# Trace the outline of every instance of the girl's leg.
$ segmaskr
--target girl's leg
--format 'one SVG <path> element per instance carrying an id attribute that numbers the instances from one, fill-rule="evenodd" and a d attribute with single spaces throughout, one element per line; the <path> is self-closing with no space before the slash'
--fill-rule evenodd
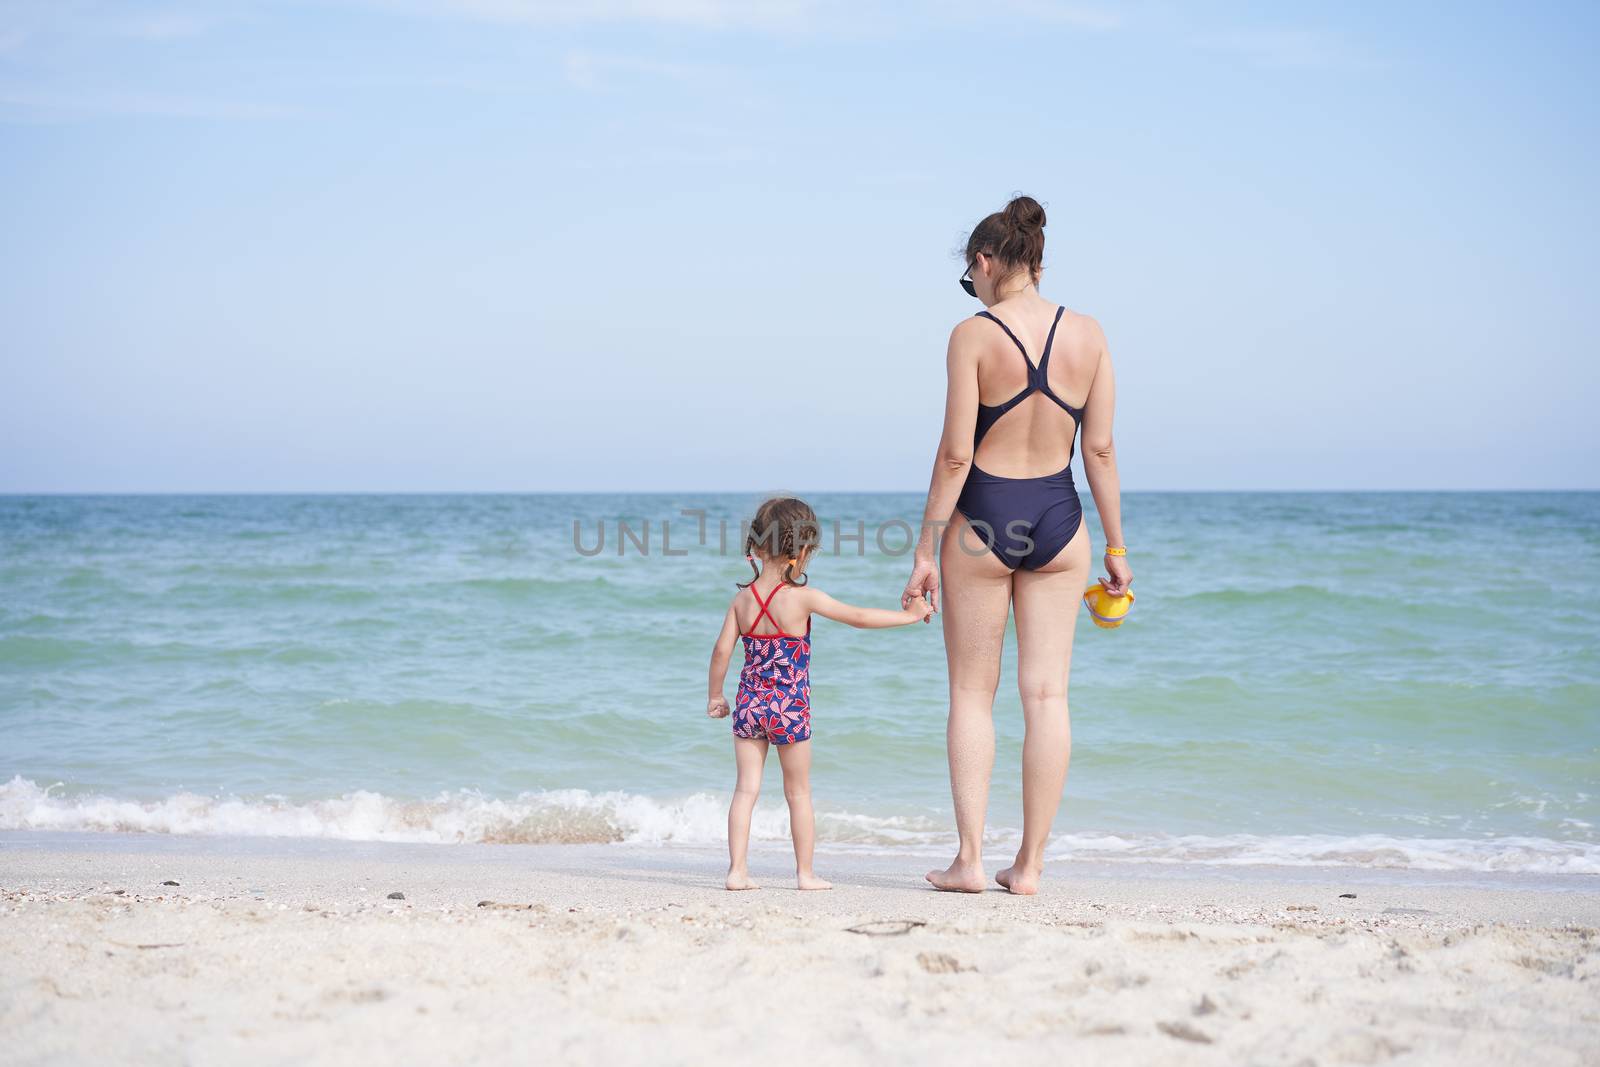
<path id="1" fill-rule="evenodd" d="M 982 843 L 995 744 L 992 715 L 1012 586 L 1011 573 L 988 547 L 978 531 L 969 530 L 963 517 L 956 513 L 941 546 L 942 617 L 949 675 L 950 699 L 947 733 L 948 760 L 959 843 L 957 858 L 947 869 L 928 872 L 925 878 L 939 890 L 981 892 L 987 881 L 982 865 Z"/>
<path id="2" fill-rule="evenodd" d="M 752 739 L 735 736 L 733 740 L 737 772 L 736 784 L 728 815 L 728 836 L 730 864 L 725 886 L 729 890 L 743 890 L 760 888 L 750 879 L 747 860 L 750 829 L 753 810 L 758 798 L 768 745 L 764 738 Z"/>
<path id="3" fill-rule="evenodd" d="M 1090 561 L 1089 530 L 1086 522 L 1050 564 L 1035 572 L 1019 571 L 1014 580 L 1014 606 L 1018 639 L 1018 680 L 1025 721 L 1022 772 L 1024 829 L 1022 842 L 1012 866 L 997 874 L 997 881 L 1013 893 L 1026 895 L 1036 892 L 1043 861 L 1043 851 L 1065 786 L 1071 749 L 1071 734 L 1067 695 L 1073 640 L 1081 596 L 1086 586 Z"/>
<path id="4" fill-rule="evenodd" d="M 820 890 L 832 888 L 831 884 L 817 877 L 812 869 L 815 837 L 814 820 L 809 781 L 811 751 L 810 740 L 776 746 L 783 774 L 784 790 L 789 812 L 797 867 L 797 885 L 800 890 Z"/>

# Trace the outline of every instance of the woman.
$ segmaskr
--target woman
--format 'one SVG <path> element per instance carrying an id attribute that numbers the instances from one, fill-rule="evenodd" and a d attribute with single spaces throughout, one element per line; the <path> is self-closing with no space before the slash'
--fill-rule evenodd
<path id="1" fill-rule="evenodd" d="M 942 612 L 950 685 L 947 747 L 960 849 L 952 865 L 926 877 L 939 890 L 981 892 L 986 886 L 981 850 L 994 748 L 992 713 L 1008 613 L 1014 605 L 1018 643 L 1018 679 L 1026 726 L 1022 765 L 1024 831 L 1017 857 L 995 879 L 1015 895 L 1037 892 L 1044 846 L 1064 788 L 1070 753 L 1067 689 L 1075 622 L 1090 570 L 1090 536 L 1070 470 L 1075 433 L 1083 432 L 1084 467 L 1106 537 L 1105 584 L 1111 593 L 1124 593 L 1132 579 L 1123 550 L 1119 485 L 1112 436 L 1114 378 L 1104 336 L 1096 320 L 1049 303 L 1038 293 L 1046 213 L 1032 197 L 1020 196 L 979 223 L 969 237 L 961 285 L 987 307 L 952 330 L 947 356 L 948 384 L 945 420 L 904 605 L 920 593 Z M 939 541 L 939 567 L 933 562 L 936 534 Z"/>

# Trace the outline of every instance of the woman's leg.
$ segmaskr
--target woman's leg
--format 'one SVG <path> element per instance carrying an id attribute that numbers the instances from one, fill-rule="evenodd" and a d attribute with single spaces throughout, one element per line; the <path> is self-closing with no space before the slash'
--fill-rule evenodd
<path id="1" fill-rule="evenodd" d="M 776 746 L 783 774 L 784 790 L 790 816 L 791 832 L 795 851 L 798 888 L 802 890 L 820 890 L 832 888 L 831 884 L 817 877 L 813 869 L 815 835 L 809 778 L 811 747 L 809 740 Z"/>
<path id="2" fill-rule="evenodd" d="M 1014 607 L 1018 640 L 1018 680 L 1025 721 L 1022 767 L 1024 836 L 1013 865 L 997 874 L 997 881 L 1015 894 L 1036 893 L 1043 853 L 1065 784 L 1072 746 L 1067 691 L 1075 626 L 1089 570 L 1089 535 L 1086 521 L 1048 566 L 1036 571 L 1018 571 L 1014 580 Z"/>
<path id="3" fill-rule="evenodd" d="M 982 867 L 982 842 L 995 744 L 992 714 L 1011 593 L 1012 574 L 985 544 L 978 532 L 968 529 L 963 517 L 957 512 L 941 546 L 942 618 L 949 676 L 950 700 L 947 730 L 947 749 L 959 847 L 956 859 L 946 870 L 929 872 L 926 879 L 939 890 L 981 892 L 988 881 Z"/>
<path id="4" fill-rule="evenodd" d="M 759 795 L 763 769 L 769 743 L 765 738 L 752 739 L 734 736 L 733 741 L 736 761 L 737 777 L 733 799 L 728 814 L 728 835 L 730 866 L 725 885 L 728 890 L 756 889 L 760 887 L 749 878 L 747 859 L 749 836 L 753 810 Z"/>

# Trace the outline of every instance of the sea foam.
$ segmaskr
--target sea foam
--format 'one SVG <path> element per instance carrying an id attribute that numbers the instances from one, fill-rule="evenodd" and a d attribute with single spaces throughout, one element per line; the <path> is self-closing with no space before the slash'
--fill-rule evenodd
<path id="1" fill-rule="evenodd" d="M 57 785 L 43 787 L 18 775 L 0 787 L 0 830 L 107 831 L 452 844 L 606 843 L 657 846 L 720 846 L 725 842 L 726 797 L 702 792 L 670 800 L 617 791 L 596 793 L 578 789 L 526 792 L 505 800 L 469 790 L 443 792 L 427 799 L 403 799 L 365 790 L 299 803 L 275 795 L 258 798 L 212 797 L 186 792 L 154 799 L 120 798 L 94 794 L 68 795 Z M 1446 871 L 1600 874 L 1600 845 L 1534 837 L 1410 838 L 1385 835 L 1177 835 L 1073 831 L 1053 836 L 1046 858 L 1056 860 L 1383 868 Z M 875 816 L 845 811 L 818 811 L 819 848 L 939 857 L 952 851 L 956 837 L 948 826 L 928 817 Z M 783 807 L 763 805 L 756 809 L 751 832 L 756 844 L 787 844 L 788 820 Z M 998 855 L 1018 844 L 1017 831 L 1001 828 L 991 831 L 987 846 Z"/>

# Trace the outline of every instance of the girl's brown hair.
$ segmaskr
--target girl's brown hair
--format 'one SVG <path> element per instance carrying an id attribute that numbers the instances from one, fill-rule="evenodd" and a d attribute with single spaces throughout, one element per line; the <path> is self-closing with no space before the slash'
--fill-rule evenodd
<path id="1" fill-rule="evenodd" d="M 744 551 L 755 575 L 750 582 L 735 584 L 740 588 L 748 587 L 761 572 L 754 559 L 757 548 L 761 549 L 763 557 L 771 560 L 786 559 L 782 577 L 784 584 L 806 585 L 805 575 L 796 575 L 796 567 L 802 555 L 815 549 L 820 542 L 820 529 L 813 509 L 803 501 L 792 497 L 776 497 L 767 500 L 759 507 L 748 528 L 744 544 Z"/>
<path id="2" fill-rule="evenodd" d="M 1002 267 L 1003 279 L 1020 270 L 1026 270 L 1031 281 L 1037 284 L 1041 272 L 1046 218 L 1044 208 L 1031 197 L 1019 193 L 1000 211 L 988 215 L 972 230 L 966 245 L 966 262 L 970 266 L 979 252 L 993 256 Z"/>

